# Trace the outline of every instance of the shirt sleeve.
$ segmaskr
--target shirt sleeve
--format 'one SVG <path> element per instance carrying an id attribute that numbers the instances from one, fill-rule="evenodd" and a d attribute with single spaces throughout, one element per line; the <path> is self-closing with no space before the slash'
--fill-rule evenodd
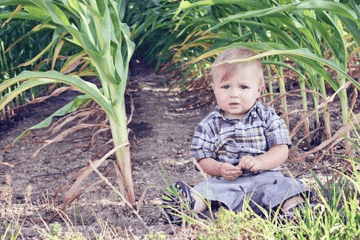
<path id="1" fill-rule="evenodd" d="M 274 110 L 270 108 L 269 112 L 268 113 L 267 125 L 267 129 L 265 133 L 269 149 L 273 147 L 275 145 L 288 145 L 288 147 L 291 147 L 292 143 L 291 144 L 291 139 L 289 135 L 289 132 L 284 120 L 276 114 L 275 110 Z"/>
<path id="2" fill-rule="evenodd" d="M 190 150 L 191 155 L 198 161 L 199 161 L 204 158 L 211 158 L 215 159 L 216 155 L 214 151 L 214 145 L 208 133 L 212 131 L 209 129 L 209 125 L 202 125 L 201 123 L 196 127 L 195 131 Z"/>

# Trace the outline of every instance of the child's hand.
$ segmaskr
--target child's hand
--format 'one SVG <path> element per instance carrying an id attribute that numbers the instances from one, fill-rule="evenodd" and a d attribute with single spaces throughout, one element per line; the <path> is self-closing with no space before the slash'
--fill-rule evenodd
<path id="1" fill-rule="evenodd" d="M 242 171 L 240 167 L 232 165 L 233 164 L 227 163 L 222 163 L 220 167 L 220 172 L 222 177 L 227 180 L 231 181 L 233 180 L 242 174 Z"/>
<path id="2" fill-rule="evenodd" d="M 241 158 L 239 163 L 238 166 L 239 168 L 244 169 L 251 170 L 249 171 L 255 172 L 261 170 L 261 163 L 256 157 L 250 156 L 245 156 Z"/>

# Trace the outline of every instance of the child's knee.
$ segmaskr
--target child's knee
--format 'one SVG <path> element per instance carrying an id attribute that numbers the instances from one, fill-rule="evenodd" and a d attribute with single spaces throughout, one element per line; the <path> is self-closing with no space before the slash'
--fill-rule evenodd
<path id="1" fill-rule="evenodd" d="M 296 205 L 304 202 L 305 201 L 303 197 L 300 195 L 295 195 L 295 196 L 288 198 L 290 199 L 285 200 L 285 201 L 282 206 L 282 209 L 287 209 L 292 207 Z"/>
<path id="2" fill-rule="evenodd" d="M 199 194 L 193 193 L 193 196 L 191 196 L 195 199 L 195 203 L 194 210 L 196 213 L 200 213 L 207 209 L 208 206 L 207 205 L 203 199 L 203 198 L 198 195 Z"/>

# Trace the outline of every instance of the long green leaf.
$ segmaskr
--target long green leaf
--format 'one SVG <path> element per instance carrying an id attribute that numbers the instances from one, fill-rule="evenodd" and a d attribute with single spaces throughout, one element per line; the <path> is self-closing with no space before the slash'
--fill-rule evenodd
<path id="1" fill-rule="evenodd" d="M 84 57 L 87 56 L 87 52 L 86 54 L 83 50 L 82 52 L 80 52 L 71 56 L 63 65 L 60 71 L 60 73 L 66 74 L 71 72 L 77 68 Z"/>
<path id="2" fill-rule="evenodd" d="M 284 5 L 258 10 L 252 10 L 235 14 L 225 18 L 219 20 L 221 22 L 207 31 L 212 31 L 219 28 L 224 25 L 238 19 L 250 18 L 255 17 L 275 16 L 280 17 L 280 15 L 276 15 L 286 12 L 298 11 L 309 10 L 321 10 L 333 12 L 340 15 L 353 20 L 359 19 L 354 11 L 343 4 L 327 1 L 314 0 L 312 1 L 301 2 Z"/>
<path id="3" fill-rule="evenodd" d="M 39 54 L 32 59 L 25 63 L 20 64 L 19 67 L 25 66 L 29 66 L 30 65 L 38 60 L 47 52 L 57 43 L 57 39 L 53 39 Z"/>
<path id="4" fill-rule="evenodd" d="M 9 5 L 30 5 L 35 6 L 37 5 L 33 3 L 29 0 L 1 0 L 0 5 L 6 6 Z"/>
<path id="5" fill-rule="evenodd" d="M 340 18 L 349 31 L 349 35 L 350 33 L 354 38 L 358 45 L 360 45 L 360 32 L 359 27 L 360 29 L 358 22 L 352 21 L 351 20 L 344 17 L 340 16 Z"/>
<path id="6" fill-rule="evenodd" d="M 65 25 L 70 25 L 70 23 L 64 12 L 58 7 L 56 5 L 49 3 L 51 2 L 46 1 L 46 6 L 50 15 L 52 19 L 56 24 Z"/>
<path id="7" fill-rule="evenodd" d="M 211 6 L 219 4 L 234 4 L 242 6 L 246 6 L 256 8 L 263 8 L 264 6 L 256 1 L 250 0 L 202 0 L 204 1 L 200 1 L 192 3 L 191 3 L 187 1 L 181 1 L 181 2 L 178 9 L 175 13 L 175 16 L 179 14 L 182 10 L 204 6 Z"/>
<path id="8" fill-rule="evenodd" d="M 303 75 L 299 70 L 295 68 L 291 65 L 284 63 L 286 62 L 278 61 L 262 60 L 263 65 L 264 64 L 268 64 L 282 66 L 289 69 L 293 71 L 301 78 L 306 80 L 306 76 Z"/>
<path id="9" fill-rule="evenodd" d="M 330 81 L 329 76 L 325 70 L 321 68 L 322 67 L 316 63 L 320 63 L 328 66 L 335 70 L 344 76 L 348 79 L 360 90 L 360 83 L 347 74 L 344 70 L 332 61 L 317 56 L 312 53 L 307 49 L 294 49 L 292 50 L 271 50 L 257 55 L 246 59 L 242 59 L 227 61 L 225 62 L 233 63 L 247 61 L 251 61 L 260 58 L 268 56 L 277 55 L 283 55 L 290 58 L 300 60 L 299 62 L 307 63 L 307 65 L 313 68 L 316 68 L 316 71 L 326 78 L 335 90 L 338 88 L 333 80 Z"/>
<path id="10" fill-rule="evenodd" d="M 36 86 L 46 84 L 55 83 L 57 82 L 52 79 L 32 79 L 34 80 L 25 82 L 18 87 L 8 93 L 0 99 L 0 109 L 3 109 L 7 103 L 8 104 L 11 101 L 21 93 L 27 90 Z M 4 87 L 1 86 L 4 84 L 0 84 L 0 89 Z M 6 80 L 5 83 L 7 82 Z"/>
<path id="11" fill-rule="evenodd" d="M 41 16 L 39 16 L 33 15 L 25 12 L 21 12 L 19 13 L 12 18 L 16 19 L 31 20 L 39 21 L 43 21 L 47 19 Z M 8 19 L 12 14 L 8 12 L 2 12 L 4 13 L 0 13 L 0 19 Z M 1 6 L 1 2 L 0 4 Z"/>
<path id="12" fill-rule="evenodd" d="M 331 27 L 332 33 L 333 31 L 332 37 L 332 41 L 333 41 L 336 48 L 336 50 L 334 49 L 333 53 L 336 58 L 335 60 L 345 69 L 347 68 L 347 52 L 344 39 L 343 27 L 341 23 L 337 21 L 330 17 L 328 13 L 325 12 L 322 16 L 323 16 L 323 19 L 326 18 L 326 20 Z"/>
<path id="13" fill-rule="evenodd" d="M 54 29 L 56 28 L 52 25 L 48 24 L 45 22 L 44 23 L 36 26 L 29 32 L 26 34 L 22 36 L 15 41 L 6 49 L 5 53 L 7 52 L 17 44 L 23 40 L 24 38 L 28 37 L 32 34 L 40 31 L 46 29 Z"/>
<path id="14" fill-rule="evenodd" d="M 24 8 L 27 12 L 33 16 L 41 17 L 41 18 L 45 19 L 51 16 L 47 13 L 47 12 L 40 8 L 36 6 L 29 5 L 25 5 L 27 6 L 24 6 Z"/>
<path id="15" fill-rule="evenodd" d="M 311 17 L 305 17 L 307 21 L 309 21 L 314 29 L 319 33 L 320 33 L 323 38 L 328 45 L 332 52 L 336 54 L 337 50 L 337 48 L 335 44 L 334 43 L 334 39 L 330 36 L 329 32 L 325 27 L 320 21 Z M 319 42 L 318 45 L 320 44 Z"/>
<path id="16" fill-rule="evenodd" d="M 86 0 L 82 1 L 66 0 L 31 0 L 21 2 L 25 7 L 30 5 L 28 17 L 35 17 L 36 11 L 43 10 L 45 15 L 49 15 L 52 19 L 47 22 L 56 27 L 53 36 L 53 42 L 61 36 L 62 40 L 78 45 L 89 56 L 89 63 L 85 62 L 79 74 L 91 73 L 94 69 L 102 85 L 103 93 L 98 89 L 96 85 L 85 81 L 79 77 L 65 75 L 52 71 L 43 73 L 39 72 L 24 72 L 0 86 L 0 90 L 10 84 L 14 90 L 11 94 L 4 96 L 0 101 L 3 107 L 15 95 L 33 86 L 51 82 L 61 82 L 73 86 L 100 105 L 110 119 L 110 125 L 115 147 L 127 141 L 127 132 L 126 115 L 124 99 L 124 93 L 128 75 L 128 64 L 135 48 L 134 44 L 130 39 L 130 28 L 120 20 L 124 17 L 124 7 L 126 2 L 122 0 Z M 120 149 L 116 155 L 126 190 L 125 194 L 131 203 L 135 203 L 135 197 L 131 175 L 130 155 L 128 150 Z M 81 57 L 81 53 L 69 61 L 67 66 L 72 66 Z M 61 49 L 52 47 L 51 51 L 57 55 Z M 44 126 L 49 123 L 50 119 L 34 127 Z M 6 0 L 6 4 L 14 4 L 19 2 Z M 23 83 L 18 87 L 12 85 L 19 82 Z M 91 70 L 85 68 L 91 65 Z M 0 2 L 0 6 L 5 4 Z"/>
<path id="17" fill-rule="evenodd" d="M 15 93 L 19 94 L 21 92 L 34 86 L 45 84 L 52 82 L 61 82 L 73 86 L 90 97 L 101 106 L 109 117 L 114 119 L 118 118 L 115 115 L 110 103 L 108 101 L 100 92 L 96 85 L 92 83 L 85 81 L 78 77 L 74 76 L 70 76 L 61 74 L 55 71 L 43 72 L 34 72 L 24 71 L 18 76 L 14 78 L 10 81 L 6 81 L 0 85 L 0 93 L 7 87 L 11 84 L 10 86 L 17 82 L 27 81 L 20 85 L 21 86 L 10 93 L 13 93 L 12 97 L 14 97 Z M 6 96 L 0 101 L 0 109 L 4 107 L 5 104 L 1 104 L 2 101 L 9 100 Z"/>
<path id="18" fill-rule="evenodd" d="M 266 29 L 262 31 L 266 33 L 266 30 L 270 30 L 272 34 L 272 37 L 276 37 L 281 39 L 281 42 L 285 45 L 289 46 L 291 48 L 299 48 L 299 46 L 297 42 L 290 36 L 286 32 L 281 29 L 278 28 L 280 27 L 270 25 L 270 24 L 261 23 L 254 21 L 239 20 L 235 22 L 237 22 L 245 26 L 247 26 L 251 28 L 251 26 L 258 26 L 263 29 Z"/>
<path id="19" fill-rule="evenodd" d="M 45 0 L 29 0 L 29 1 L 37 6 L 42 9 L 45 10 L 46 8 L 47 1 Z"/>
<path id="20" fill-rule="evenodd" d="M 39 123 L 31 127 L 26 130 L 14 140 L 12 144 L 14 144 L 23 137 L 31 131 L 37 129 L 45 128 L 49 126 L 50 126 L 51 122 L 54 117 L 60 117 L 72 112 L 78 109 L 82 104 L 90 99 L 87 95 L 81 95 L 76 97 L 75 98 L 75 99 L 58 110 L 45 119 Z"/>
<path id="21" fill-rule="evenodd" d="M 4 27 L 10 20 L 11 22 L 11 18 L 12 20 L 16 14 L 17 15 L 21 10 L 22 12 L 23 6 L 18 6 L 7 20 L 5 21 L 4 22 L 1 27 Z"/>

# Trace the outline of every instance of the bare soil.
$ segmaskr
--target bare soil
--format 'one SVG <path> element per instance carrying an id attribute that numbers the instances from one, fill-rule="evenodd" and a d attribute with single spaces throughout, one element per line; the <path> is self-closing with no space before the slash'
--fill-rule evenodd
<path id="1" fill-rule="evenodd" d="M 198 109 L 185 109 L 187 99 L 179 96 L 176 91 L 169 91 L 167 87 L 167 76 L 157 75 L 151 70 L 145 68 L 136 70 L 130 78 L 128 90 L 134 101 L 135 110 L 131 123 L 129 124 L 132 156 L 132 171 L 136 198 L 139 202 L 138 211 L 147 226 L 147 229 L 136 215 L 126 206 L 110 187 L 102 182 L 97 174 L 91 174 L 80 187 L 85 191 L 63 209 L 64 194 L 74 182 L 73 179 L 99 151 L 110 150 L 110 147 L 104 148 L 104 144 L 111 138 L 109 130 L 97 135 L 97 142 L 90 149 L 88 146 L 94 134 L 94 129 L 84 129 L 70 134 L 63 140 L 50 145 L 41 150 L 35 158 L 29 158 L 43 144 L 46 136 L 42 136 L 44 130 L 35 131 L 11 148 L 5 148 L 23 131 L 39 122 L 72 99 L 75 94 L 67 92 L 45 102 L 31 106 L 20 114 L 16 121 L 0 123 L 0 149 L 5 149 L 0 155 L 0 233 L 4 232 L 7 224 L 12 221 L 22 224 L 20 236 L 26 239 L 47 239 L 46 234 L 55 222 L 61 223 L 64 229 L 80 232 L 91 240 L 96 234 L 101 235 L 105 229 L 111 229 L 114 235 L 134 239 L 141 239 L 150 231 L 168 231 L 169 227 L 161 221 L 161 212 L 159 208 L 161 204 L 161 189 L 166 186 L 166 173 L 161 169 L 161 165 L 172 180 L 180 179 L 193 186 L 203 178 L 196 170 L 188 151 L 195 126 L 215 105 L 210 104 Z M 301 163 L 286 163 L 283 171 L 288 175 L 288 169 L 296 175 L 309 167 L 316 156 L 312 155 Z M 111 157 L 98 169 L 116 186 L 116 174 L 113 166 L 115 158 Z M 328 173 L 328 166 L 335 164 L 336 158 L 328 158 L 327 161 L 313 169 L 324 176 Z M 301 109 L 299 98 L 289 98 L 290 109 Z M 312 178 L 308 170 L 299 176 L 310 183 Z M 332 116 L 334 121 L 340 122 L 340 115 L 334 111 Z M 292 126 L 300 119 L 300 115 L 293 114 Z M 302 152 L 303 145 L 298 145 L 294 151 Z M 302 138 L 301 134 L 292 139 L 296 142 Z"/>

